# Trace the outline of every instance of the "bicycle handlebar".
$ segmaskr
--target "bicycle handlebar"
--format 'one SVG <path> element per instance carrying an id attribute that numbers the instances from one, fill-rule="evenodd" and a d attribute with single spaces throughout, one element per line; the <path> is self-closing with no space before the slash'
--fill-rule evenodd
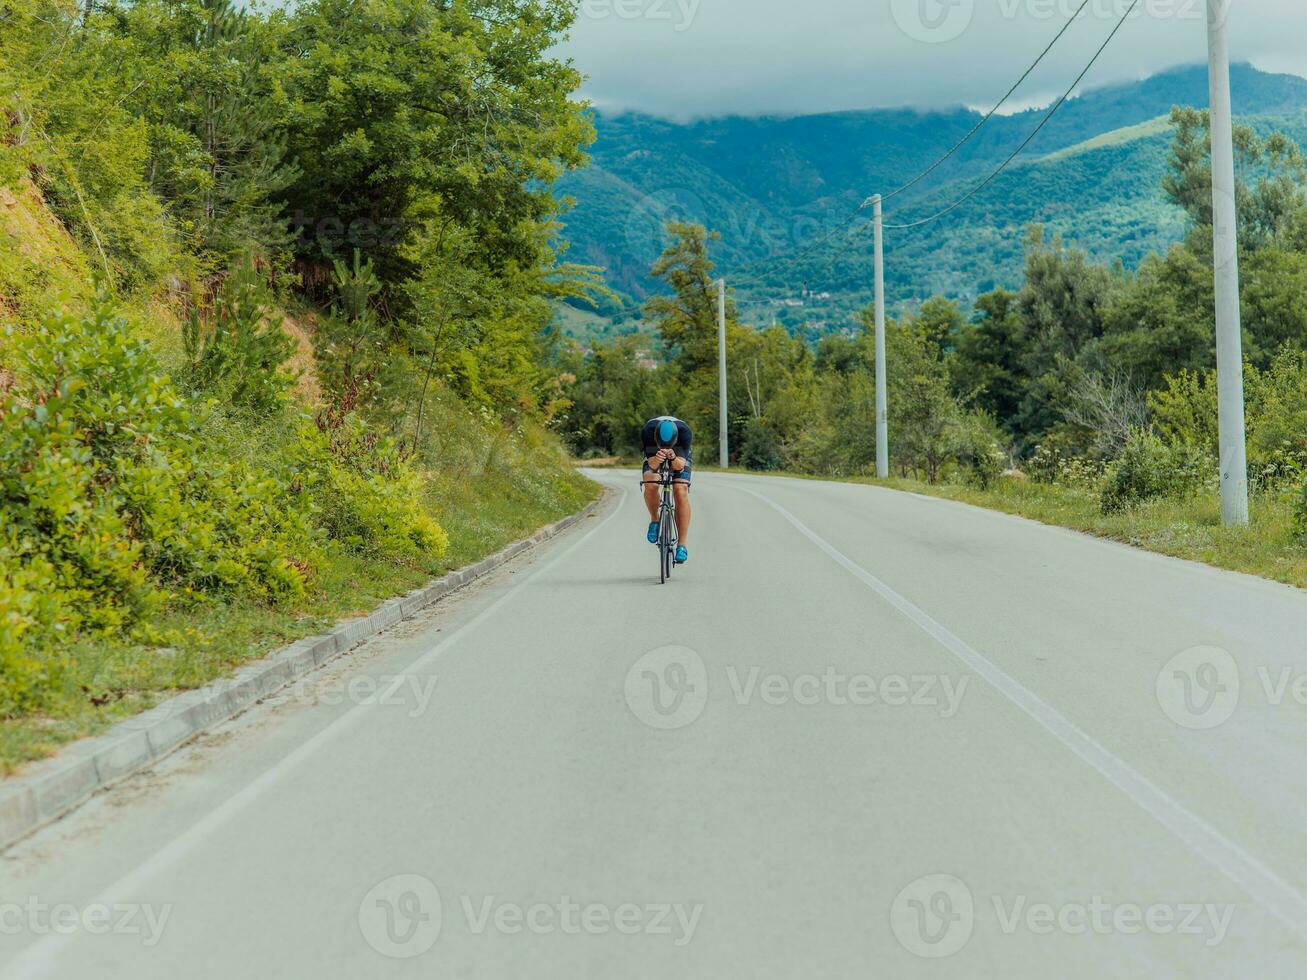
<path id="1" fill-rule="evenodd" d="M 675 482 L 675 472 L 672 470 L 670 462 L 665 461 L 660 466 L 656 472 L 659 476 L 658 485 L 664 486 L 669 485 Z M 643 486 L 651 482 L 644 479 L 644 474 L 642 473 L 639 483 Z"/>

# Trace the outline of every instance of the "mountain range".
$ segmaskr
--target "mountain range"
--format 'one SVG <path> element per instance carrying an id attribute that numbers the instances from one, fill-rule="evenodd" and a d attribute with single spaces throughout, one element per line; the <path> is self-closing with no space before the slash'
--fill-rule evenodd
<path id="1" fill-rule="evenodd" d="M 595 114 L 597 138 L 588 168 L 565 175 L 556 190 L 576 201 L 564 220 L 569 259 L 601 266 L 623 302 L 600 310 L 611 321 L 630 320 L 639 300 L 658 287 L 647 272 L 664 245 L 664 224 L 671 219 L 696 221 L 721 234 L 712 251 L 750 322 L 772 320 L 817 333 L 847 325 L 849 315 L 870 297 L 871 237 L 859 207 L 871 193 L 888 193 L 916 176 L 959 142 L 983 118 L 975 110 L 922 111 L 906 108 L 790 117 L 730 117 L 678 123 L 635 113 Z M 946 217 L 910 230 L 886 229 L 887 298 L 897 308 L 940 294 L 966 302 L 995 286 L 1020 286 L 1026 227 L 1039 222 L 1100 260 L 1135 267 L 1150 251 L 1162 251 L 1184 235 L 1184 215 L 1164 199 L 1160 185 L 1168 157 L 1171 107 L 1207 105 L 1207 68 L 1193 65 L 1138 81 L 1089 90 L 1067 102 L 1006 171 Z M 885 204 L 887 224 L 910 224 L 964 198 L 1026 138 L 1047 112 L 1045 108 L 992 117 L 943 167 Z M 1260 129 L 1279 128 L 1307 143 L 1307 80 L 1237 65 L 1231 70 L 1236 115 Z"/>

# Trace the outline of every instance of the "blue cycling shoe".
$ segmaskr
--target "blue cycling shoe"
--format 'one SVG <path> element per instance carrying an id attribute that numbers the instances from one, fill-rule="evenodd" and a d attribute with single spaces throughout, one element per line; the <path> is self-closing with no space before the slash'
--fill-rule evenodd
<path id="1" fill-rule="evenodd" d="M 647 534 L 647 540 L 652 544 L 658 544 L 660 526 L 659 522 L 655 521 L 650 523 Z"/>
<path id="2" fill-rule="evenodd" d="M 688 551 L 686 547 L 682 545 L 677 547 L 676 551 L 675 560 L 677 564 L 684 564 L 688 562 Z"/>

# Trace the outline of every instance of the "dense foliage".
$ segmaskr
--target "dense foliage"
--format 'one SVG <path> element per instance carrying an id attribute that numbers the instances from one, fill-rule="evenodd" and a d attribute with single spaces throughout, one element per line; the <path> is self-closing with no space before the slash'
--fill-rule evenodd
<path id="1" fill-rule="evenodd" d="M 648 271 L 663 248 L 662 228 L 669 219 L 705 224 L 723 235 L 714 257 L 730 280 L 747 282 L 735 297 L 752 323 L 776 319 L 793 332 L 814 336 L 857 324 L 857 310 L 871 298 L 870 234 L 863 221 L 822 243 L 826 230 L 839 228 L 871 192 L 897 188 L 953 146 L 978 121 L 975 112 L 883 109 L 791 118 L 724 118 L 675 123 L 634 114 L 599 114 L 593 166 L 567 176 L 559 186 L 578 200 L 567 222 L 576 257 L 610 267 L 612 285 L 638 298 L 659 287 Z M 1019 287 L 1023 270 L 1023 228 L 1034 221 L 1074 242 L 1095 261 L 1136 268 L 1150 252 L 1162 253 L 1185 235 L 1184 212 L 1165 201 L 1159 183 L 1168 166 L 1167 114 L 1174 105 L 1204 105 L 1207 95 L 1206 68 L 1190 67 L 1159 74 L 1142 81 L 1085 92 L 1062 108 L 1012 168 L 961 209 L 926 227 L 886 234 L 887 288 L 892 310 L 940 294 L 968 303 L 998 286 Z M 992 120 L 942 170 L 885 206 L 890 223 L 921 218 L 958 199 L 1021 143 L 1043 113 L 1035 110 Z M 1307 82 L 1294 76 L 1270 75 L 1242 65 L 1232 71 L 1236 107 L 1261 131 L 1276 127 L 1307 139 L 1301 107 L 1307 99 Z M 632 301 L 625 316 L 636 316 L 640 303 Z M 803 306 L 778 305 L 785 300 L 803 301 Z"/>
<path id="2" fill-rule="evenodd" d="M 430 503 L 430 487 L 460 467 L 475 474 L 547 459 L 550 471 L 500 480 L 531 500 L 547 498 L 562 471 L 561 453 L 539 444 L 539 429 L 561 405 L 543 334 L 555 300 L 594 288 L 593 270 L 561 263 L 554 179 L 583 160 L 592 127 L 573 94 L 580 75 L 550 53 L 575 16 L 567 0 L 312 0 L 286 8 L 212 0 L 0 0 L 0 482 L 0 719 L 48 709 L 82 643 L 154 647 L 181 641 L 158 630 L 158 612 L 228 603 L 293 608 L 307 600 L 335 556 L 435 571 L 451 539 Z M 481 432 L 471 446 L 459 446 L 450 419 Z"/>
<path id="3" fill-rule="evenodd" d="M 994 289 L 979 296 L 969 310 L 950 298 L 934 297 L 888 325 L 889 430 L 895 471 L 934 482 L 955 477 L 988 486 L 1006 470 L 1096 494 L 1109 513 L 1154 500 L 1214 491 L 1217 453 L 1210 168 L 1206 113 L 1178 108 L 1171 113 L 1171 142 L 1161 194 L 1188 222 L 1184 239 L 1131 272 L 1118 263 L 1103 266 L 1038 225 L 1025 238 L 1023 283 L 1018 290 Z M 1296 492 L 1307 472 L 1307 161 L 1288 134 L 1239 125 L 1236 134 L 1251 482 L 1260 493 Z M 695 224 L 671 223 L 670 243 L 651 271 L 669 290 L 644 303 L 644 321 L 658 330 L 662 348 L 639 335 L 563 355 L 570 381 L 566 433 L 579 453 L 632 453 L 637 419 L 669 411 L 687 418 L 708 446 L 718 439 L 714 267 L 708 251 L 718 238 Z M 778 326 L 756 331 L 741 325 L 735 302 L 729 304 L 727 341 L 733 452 L 740 465 L 835 475 L 866 474 L 875 458 L 873 343 L 866 309 L 857 328 L 833 332 L 811 344 Z"/>
<path id="4" fill-rule="evenodd" d="M 323 302 L 333 300 L 332 265 L 359 251 L 376 266 L 387 342 L 436 357 L 436 372 L 450 375 L 463 393 L 498 408 L 539 403 L 543 385 L 538 334 L 550 316 L 543 295 L 569 292 L 557 279 L 575 279 L 581 270 L 559 267 L 550 244 L 560 207 L 549 187 L 558 174 L 581 163 L 591 127 L 571 94 L 580 81 L 576 71 L 547 53 L 574 16 L 566 0 L 459 0 L 321 0 L 267 11 L 222 0 L 138 0 L 81 6 L 66 0 L 6 0 L 0 7 L 0 184 L 31 175 L 63 222 L 97 259 L 103 273 L 116 287 L 182 290 L 246 261 Z"/>

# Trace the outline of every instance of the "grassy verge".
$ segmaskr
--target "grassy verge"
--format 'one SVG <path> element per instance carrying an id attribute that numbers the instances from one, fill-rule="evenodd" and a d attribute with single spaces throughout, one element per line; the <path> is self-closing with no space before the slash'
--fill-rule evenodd
<path id="1" fill-rule="evenodd" d="M 933 486 L 912 481 L 888 481 L 886 485 L 981 506 L 1080 531 L 1169 556 L 1201 562 L 1219 568 L 1263 577 L 1301 588 L 1307 588 L 1307 546 L 1292 537 L 1292 498 L 1273 494 L 1256 495 L 1252 501 L 1252 522 L 1248 528 L 1232 528 L 1221 525 L 1219 498 L 1202 496 L 1186 500 L 1153 500 L 1117 514 L 1103 514 L 1097 495 L 1073 489 L 1004 479 L 988 490 L 950 484 Z"/>
<path id="2" fill-rule="evenodd" d="M 323 553 L 294 567 L 309 576 L 302 599 L 297 588 L 278 604 L 253 597 L 275 593 L 233 586 L 223 593 L 216 580 L 192 591 L 184 578 L 150 571 L 149 592 L 172 597 L 146 615 L 155 635 L 136 630 L 77 630 L 87 636 L 141 637 L 142 643 L 127 639 L 68 640 L 64 620 L 40 641 L 35 657 L 3 658 L 13 643 L 0 643 L 0 683 L 26 669 L 23 712 L 0 722 L 0 775 L 49 754 L 70 740 L 91 735 L 178 692 L 200 686 L 299 637 L 312 635 L 506 545 L 583 507 L 599 490 L 569 467 L 556 440 L 533 421 L 512 425 L 488 409 L 473 407 L 436 383 L 426 403 L 420 444 L 411 461 L 428 513 L 448 534 L 449 546 L 439 558 L 409 556 L 435 552 L 358 540 L 355 519 L 373 532 L 385 525 L 374 515 L 363 521 L 349 492 L 370 504 L 391 489 L 412 495 L 412 484 L 373 483 L 335 458 L 357 481 L 332 489 L 343 509 L 316 522 Z M 95 256 L 79 247 L 28 180 L 10 189 L 0 185 L 0 392 L 13 384 L 18 338 L 32 335 L 53 307 L 81 316 L 93 308 Z M 302 414 L 322 410 L 325 400 L 317 363 L 317 310 L 296 303 L 282 325 L 295 342 L 289 366 L 301 377 L 284 412 L 248 411 L 224 403 L 216 391 L 185 392 L 188 408 L 200 426 L 204 460 L 255 475 L 290 471 L 270 464 L 306 450 L 296 431 Z M 181 378 L 188 366 L 181 312 L 172 291 L 155 285 L 114 296 L 113 306 L 150 350 L 148 360 L 127 342 L 112 350 L 119 360 L 105 366 L 122 400 L 144 419 L 147 386 L 165 384 L 159 373 Z M 62 468 L 47 465 L 39 493 L 66 524 L 30 522 L 24 532 L 46 545 L 60 534 L 85 549 L 48 574 L 48 583 L 90 588 L 113 568 L 126 580 L 131 562 L 116 567 L 103 556 L 116 536 L 146 537 L 126 524 L 96 535 L 79 516 L 104 485 L 54 480 L 47 472 L 83 472 L 64 449 Z M 42 612 L 42 587 L 19 583 L 15 547 L 0 534 L 0 623 L 0 641 L 57 620 L 74 601 L 66 598 L 56 612 Z M 292 492 L 288 483 L 282 491 L 250 485 L 199 514 L 188 504 L 160 516 L 151 537 L 198 528 L 247 498 L 290 520 L 293 508 L 280 509 L 277 494 Z M 415 436 L 407 410 L 381 401 L 365 408 L 375 434 Z M 28 464 L 32 439 L 0 438 L 0 449 Z M 106 410 L 93 399 L 77 406 L 74 424 L 84 428 Z M 159 268 L 175 266 L 176 282 L 186 284 L 190 266 L 182 254 L 160 257 Z M 415 382 L 392 363 L 391 398 Z M 48 451 L 42 460 L 57 458 L 47 423 L 34 423 Z M 159 444 L 183 457 L 173 434 L 158 430 Z M 304 559 L 311 550 L 298 538 L 285 556 Z M 280 528 L 271 520 L 250 533 L 274 538 Z M 319 458 L 312 468 L 316 479 L 327 479 L 327 464 Z M 24 515 L 28 493 L 14 491 L 11 499 Z M 96 390 L 111 382 L 98 377 L 76 390 Z M 213 552 L 248 559 L 233 546 Z M 0 506 L 0 531 L 6 531 L 8 512 Z M 299 486 L 300 504 L 316 493 Z M 208 472 L 200 466 L 191 478 L 201 483 Z M 118 419 L 107 431 L 131 430 Z M 126 500 L 115 483 L 111 500 Z M 361 443 L 348 451 L 367 458 Z M 3 426 L 17 426 L 7 413 Z"/>
<path id="3" fill-rule="evenodd" d="M 451 569 L 465 566 L 583 507 L 598 494 L 598 487 L 566 467 L 548 441 L 504 434 L 498 427 L 472 427 L 451 408 L 448 437 L 458 440 L 462 455 L 429 476 L 427 497 L 450 538 L 449 550 L 442 561 L 404 565 L 335 553 L 321 571 L 307 600 L 292 609 L 245 602 L 176 605 L 167 609 L 158 625 L 180 636 L 179 644 L 167 650 L 124 644 L 83 645 L 69 650 L 62 686 L 65 692 L 55 708 L 45 714 L 0 722 L 0 773 L 9 774 L 26 762 L 45 757 L 70 740 L 94 734 L 181 691 L 201 686 L 295 639 L 319 633 L 339 620 L 368 612 L 385 599 L 410 590 Z"/>
<path id="4" fill-rule="evenodd" d="M 1228 528 L 1221 524 L 1219 498 L 1205 495 L 1185 500 L 1153 500 L 1116 514 L 1103 514 L 1097 492 L 1004 477 L 988 490 L 955 483 L 930 484 L 915 480 L 895 478 L 884 481 L 865 477 L 835 478 L 793 473 L 768 473 L 772 476 L 872 485 L 958 501 L 1031 519 L 1042 523 L 1064 527 L 1169 556 L 1200 562 L 1219 568 L 1253 575 L 1307 589 L 1307 543 L 1293 537 L 1293 495 L 1266 493 L 1252 497 L 1252 522 L 1248 528 Z"/>

